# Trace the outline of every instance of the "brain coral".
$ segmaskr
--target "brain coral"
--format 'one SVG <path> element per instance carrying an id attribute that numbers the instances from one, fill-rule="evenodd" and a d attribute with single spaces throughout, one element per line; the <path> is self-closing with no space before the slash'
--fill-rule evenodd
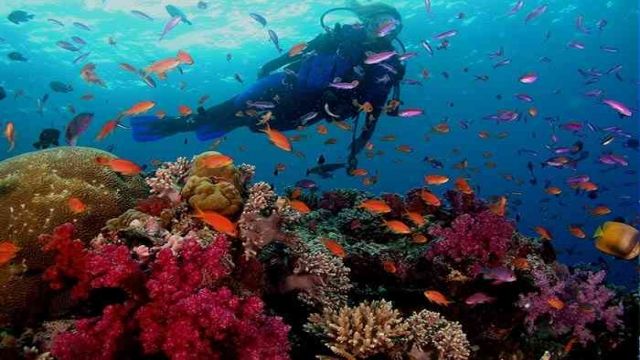
<path id="1" fill-rule="evenodd" d="M 49 259 L 44 256 L 37 238 L 39 234 L 51 232 L 55 226 L 72 221 L 76 226 L 78 238 L 88 241 L 98 233 L 108 219 L 116 217 L 135 205 L 136 198 L 147 196 L 148 192 L 142 176 L 124 176 L 96 163 L 95 159 L 98 155 L 114 158 L 111 154 L 96 149 L 76 147 L 59 147 L 23 154 L 0 162 L 0 203 L 2 207 L 0 214 L 0 240 L 15 242 L 21 249 L 11 263 L 0 268 L 0 325 L 26 318 L 27 297 L 31 303 L 29 311 L 35 311 L 37 307 L 33 306 L 40 287 L 39 279 L 41 271 L 47 267 Z M 73 215 L 68 204 L 70 197 L 76 197 L 87 205 L 86 211 Z"/>

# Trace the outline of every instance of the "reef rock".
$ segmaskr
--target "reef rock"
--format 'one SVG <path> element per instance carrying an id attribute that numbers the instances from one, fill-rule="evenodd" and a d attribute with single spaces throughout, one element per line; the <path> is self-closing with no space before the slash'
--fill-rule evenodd
<path id="1" fill-rule="evenodd" d="M 142 176 L 123 176 L 94 161 L 97 155 L 113 158 L 112 154 L 96 149 L 77 147 L 60 147 L 23 154 L 0 162 L 0 202 L 2 206 L 0 213 L 0 240 L 13 242 L 21 249 L 12 262 L 0 268 L 0 324 L 10 323 L 15 319 L 27 319 L 39 309 L 34 304 L 44 287 L 40 281 L 41 272 L 50 264 L 51 259 L 43 254 L 42 245 L 37 240 L 39 234 L 51 232 L 56 226 L 71 221 L 75 226 L 78 238 L 88 243 L 99 231 L 107 220 L 118 216 L 135 205 L 136 200 L 149 194 Z M 86 210 L 75 214 L 70 210 L 69 201 L 71 197 L 79 198 L 86 206 Z"/>

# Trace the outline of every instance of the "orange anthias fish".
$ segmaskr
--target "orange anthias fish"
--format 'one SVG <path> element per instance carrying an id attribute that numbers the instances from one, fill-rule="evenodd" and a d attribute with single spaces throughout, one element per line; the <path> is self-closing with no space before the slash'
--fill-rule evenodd
<path id="1" fill-rule="evenodd" d="M 189 54 L 183 50 L 179 50 L 176 57 L 180 62 L 181 64 L 192 65 L 194 64 L 194 61 L 190 54 Z"/>
<path id="2" fill-rule="evenodd" d="M 528 114 L 533 118 L 535 118 L 538 114 L 538 109 L 534 107 L 532 107 L 528 109 Z"/>
<path id="3" fill-rule="evenodd" d="M 429 205 L 437 207 L 441 206 L 441 202 L 439 198 L 437 196 L 430 192 L 426 190 L 422 190 L 421 193 L 421 197 L 423 201 Z"/>
<path id="4" fill-rule="evenodd" d="M 302 53 L 308 46 L 308 44 L 304 42 L 294 45 L 289 51 L 288 54 L 289 57 L 293 57 L 298 55 Z"/>
<path id="5" fill-rule="evenodd" d="M 233 159 L 227 155 L 219 154 L 213 154 L 205 156 L 199 159 L 199 163 L 206 168 L 218 168 L 227 166 L 233 164 Z"/>
<path id="6" fill-rule="evenodd" d="M 563 301 L 556 297 L 552 297 L 547 300 L 547 302 L 553 309 L 557 310 L 561 310 L 565 307 L 565 303 Z"/>
<path id="7" fill-rule="evenodd" d="M 96 137 L 95 141 L 100 141 L 107 137 L 108 135 L 112 133 L 119 123 L 119 121 L 117 120 L 110 120 L 105 123 L 100 131 Z"/>
<path id="8" fill-rule="evenodd" d="M 8 121 L 5 126 L 4 133 L 5 138 L 6 138 L 9 143 L 9 147 L 7 151 L 12 151 L 15 147 L 15 127 L 13 123 L 14 122 Z"/>
<path id="9" fill-rule="evenodd" d="M 586 238 L 586 234 L 580 226 L 576 224 L 572 224 L 568 226 L 568 229 L 571 234 L 576 237 L 582 239 Z"/>
<path id="10" fill-rule="evenodd" d="M 541 226 L 536 226 L 534 229 L 535 232 L 544 240 L 552 240 L 552 236 L 549 230 Z"/>
<path id="11" fill-rule="evenodd" d="M 181 50 L 180 50 L 176 56 L 176 57 L 169 58 L 162 60 L 156 61 L 146 68 L 145 68 L 143 73 L 145 77 L 153 73 L 157 75 L 159 79 L 166 79 L 166 73 L 174 69 L 183 64 L 192 65 L 194 62 L 191 56 L 187 53 Z"/>
<path id="12" fill-rule="evenodd" d="M 303 202 L 299 200 L 290 200 L 289 203 L 291 207 L 301 213 L 306 214 L 312 211 L 311 210 L 304 202 Z"/>
<path id="13" fill-rule="evenodd" d="M 203 211 L 197 208 L 196 209 L 196 214 L 193 216 L 201 220 L 205 223 L 210 226 L 215 230 L 219 232 L 233 237 L 237 237 L 237 229 L 236 225 L 226 217 L 214 211 Z"/>
<path id="14" fill-rule="evenodd" d="M 416 233 L 412 235 L 412 242 L 415 244 L 424 244 L 428 242 L 428 238 L 423 234 L 419 233 Z"/>
<path id="15" fill-rule="evenodd" d="M 489 206 L 490 210 L 494 213 L 499 216 L 505 216 L 507 203 L 507 198 L 504 196 L 500 196 L 500 198 L 494 203 Z"/>
<path id="16" fill-rule="evenodd" d="M 411 146 L 407 145 L 400 145 L 396 147 L 396 150 L 403 153 L 409 153 L 413 152 L 413 148 Z"/>
<path id="17" fill-rule="evenodd" d="M 82 201 L 82 200 L 76 197 L 70 197 L 68 201 L 69 208 L 73 214 L 78 214 L 83 212 L 86 211 L 87 207 Z"/>
<path id="18" fill-rule="evenodd" d="M 598 190 L 598 185 L 592 182 L 582 182 L 577 185 L 577 188 L 584 191 L 589 192 L 595 191 Z"/>
<path id="19" fill-rule="evenodd" d="M 433 131 L 442 134 L 446 134 L 450 132 L 450 128 L 448 123 L 444 122 L 438 124 L 433 127 Z"/>
<path id="20" fill-rule="evenodd" d="M 409 219 L 418 227 L 422 226 L 426 224 L 426 221 L 422 215 L 416 212 L 408 211 L 407 210 L 406 214 Z"/>
<path id="21" fill-rule="evenodd" d="M 424 296 L 431 302 L 439 305 L 446 306 L 447 306 L 452 302 L 444 296 L 441 292 L 434 290 L 427 290 L 425 291 L 424 292 Z"/>
<path id="22" fill-rule="evenodd" d="M 122 159 L 111 159 L 101 156 L 96 157 L 96 161 L 98 164 L 110 167 L 113 171 L 117 172 L 123 175 L 129 175 L 131 176 L 139 174 L 142 170 L 140 166 L 128 160 Z"/>
<path id="23" fill-rule="evenodd" d="M 271 129 L 268 123 L 266 129 L 260 130 L 265 133 L 272 144 L 281 149 L 285 151 L 291 151 L 292 149 L 291 145 L 289 141 L 285 135 L 279 131 L 274 129 Z"/>
<path id="24" fill-rule="evenodd" d="M 143 101 L 133 105 L 132 107 L 123 112 L 122 111 L 122 115 L 131 116 L 139 115 L 145 113 L 153 108 L 156 104 L 155 102 L 151 101 Z"/>
<path id="25" fill-rule="evenodd" d="M 442 175 L 426 175 L 424 178 L 425 183 L 429 185 L 441 185 L 446 183 L 449 181 L 449 177 Z"/>
<path id="26" fill-rule="evenodd" d="M 552 186 L 545 188 L 545 191 L 547 194 L 556 196 L 561 194 L 562 192 L 562 190 L 560 188 Z"/>
<path id="27" fill-rule="evenodd" d="M 385 223 L 388 228 L 394 233 L 399 234 L 407 234 L 412 233 L 410 229 L 406 224 L 401 221 L 397 220 L 386 220 Z"/>
<path id="28" fill-rule="evenodd" d="M 179 113 L 181 117 L 186 117 L 191 115 L 192 113 L 192 111 L 190 107 L 185 105 L 180 105 L 178 108 Z"/>
<path id="29" fill-rule="evenodd" d="M 385 271 L 389 273 L 394 274 L 397 272 L 397 268 L 394 262 L 390 260 L 387 260 L 383 261 L 383 267 Z"/>
<path id="30" fill-rule="evenodd" d="M 378 214 L 388 213 L 392 210 L 388 204 L 382 200 L 373 199 L 369 199 L 361 203 L 359 206 L 360 207 L 370 212 Z"/>
<path id="31" fill-rule="evenodd" d="M 610 208 L 606 206 L 602 205 L 600 205 L 595 207 L 590 210 L 590 214 L 593 216 L 603 216 L 611 213 L 612 212 Z"/>
<path id="32" fill-rule="evenodd" d="M 365 169 L 361 168 L 357 168 L 350 171 L 350 175 L 355 176 L 364 176 L 368 175 L 368 171 Z"/>
<path id="33" fill-rule="evenodd" d="M 17 253 L 20 249 L 20 247 L 16 246 L 13 242 L 7 241 L 4 241 L 0 242 L 0 266 L 1 266 L 9 262 L 15 257 Z"/>
<path id="34" fill-rule="evenodd" d="M 457 178 L 455 182 L 456 189 L 460 192 L 467 195 L 473 194 L 473 190 L 466 180 L 463 178 Z"/>
<path id="35" fill-rule="evenodd" d="M 328 129 L 325 125 L 319 124 L 321 125 L 317 125 L 316 130 L 317 133 L 321 135 L 326 135 L 328 133 Z"/>
<path id="36" fill-rule="evenodd" d="M 322 242 L 327 249 L 334 255 L 342 258 L 346 257 L 347 254 L 345 250 L 340 244 L 333 240 L 329 239 L 323 239 Z"/>

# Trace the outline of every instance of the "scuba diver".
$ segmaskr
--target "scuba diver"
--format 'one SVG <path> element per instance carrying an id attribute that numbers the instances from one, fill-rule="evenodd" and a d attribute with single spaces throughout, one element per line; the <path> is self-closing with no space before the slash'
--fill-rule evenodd
<path id="1" fill-rule="evenodd" d="M 199 108 L 197 112 L 187 117 L 167 118 L 160 120 L 154 116 L 140 116 L 131 118 L 134 139 L 141 142 L 152 141 L 181 132 L 195 131 L 197 138 L 203 141 L 219 137 L 239 127 L 246 126 L 255 133 L 268 127 L 281 131 L 296 129 L 301 126 L 308 126 L 323 120 L 333 121 L 355 119 L 352 141 L 347 159 L 347 172 L 357 167 L 357 155 L 366 145 L 372 136 L 379 118 L 383 112 L 391 116 L 398 116 L 399 98 L 399 83 L 404 76 L 405 68 L 397 56 L 392 56 L 383 61 L 375 59 L 376 55 L 395 51 L 392 43 L 402 29 L 401 16 L 394 7 L 381 3 L 361 5 L 351 0 L 351 7 L 328 10 L 321 18 L 321 24 L 326 31 L 307 43 L 298 46 L 281 56 L 266 63 L 258 72 L 258 81 L 243 92 L 222 103 L 207 109 Z M 324 17 L 329 13 L 338 10 L 346 10 L 354 12 L 362 23 L 350 25 L 337 24 L 332 29 L 324 25 Z M 356 137 L 359 115 L 364 113 L 365 119 L 361 132 Z M 260 121 L 260 115 L 268 114 L 268 119 Z M 387 103 L 387 97 L 393 91 L 392 97 Z"/>

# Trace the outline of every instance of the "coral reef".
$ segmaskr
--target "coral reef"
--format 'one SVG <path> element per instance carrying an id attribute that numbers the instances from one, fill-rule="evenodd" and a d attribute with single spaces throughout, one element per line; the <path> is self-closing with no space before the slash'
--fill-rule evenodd
<path id="1" fill-rule="evenodd" d="M 181 195 L 188 199 L 188 203 L 193 207 L 204 211 L 209 210 L 217 212 L 227 216 L 235 214 L 241 209 L 243 201 L 239 190 L 232 183 L 224 181 L 215 183 L 209 178 L 196 175 L 191 175 L 182 190 Z"/>
<path id="2" fill-rule="evenodd" d="M 327 339 L 326 345 L 335 354 L 348 359 L 363 359 L 378 354 L 392 353 L 396 347 L 401 346 L 402 339 L 409 334 L 409 324 L 404 322 L 399 312 L 393 308 L 392 303 L 381 301 L 364 302 L 355 307 L 343 307 L 338 310 L 327 308 L 320 314 L 312 314 L 309 318 L 308 331 L 317 333 Z"/>
<path id="3" fill-rule="evenodd" d="M 12 241 L 22 249 L 10 265 L 0 269 L 0 323 L 5 324 L 32 318 L 24 312 L 34 314 L 43 309 L 39 299 L 43 289 L 39 280 L 40 274 L 50 263 L 50 259 L 44 255 L 37 240 L 38 234 L 51 232 L 55 226 L 71 221 L 75 224 L 79 238 L 87 242 L 100 231 L 106 220 L 117 216 L 134 206 L 136 199 L 147 196 L 148 191 L 141 176 L 123 176 L 95 162 L 97 156 L 115 157 L 101 150 L 78 147 L 59 147 L 24 154 L 0 162 L 0 199 L 4 208 L 0 215 L 0 239 Z M 69 200 L 72 196 L 79 199 L 86 205 L 87 211 L 75 213 L 70 209 Z"/>
<path id="4" fill-rule="evenodd" d="M 433 354 L 433 358 L 452 360 L 464 360 L 469 358 L 470 354 L 470 345 L 459 323 L 449 321 L 444 318 L 438 313 L 422 309 L 419 313 L 415 313 L 405 320 L 410 330 L 409 343 L 413 352 L 420 352 L 426 354 Z"/>

